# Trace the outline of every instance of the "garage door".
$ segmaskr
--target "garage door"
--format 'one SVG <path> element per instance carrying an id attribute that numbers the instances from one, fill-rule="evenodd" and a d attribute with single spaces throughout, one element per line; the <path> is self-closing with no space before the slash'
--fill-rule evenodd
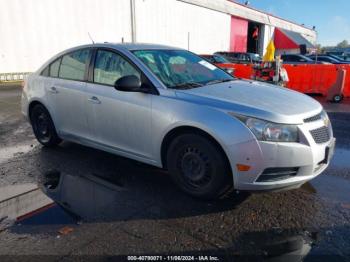
<path id="1" fill-rule="evenodd" d="M 247 43 L 248 25 L 248 21 L 237 17 L 231 16 L 231 25 L 230 46 L 230 51 L 235 52 L 246 52 L 247 50 Z"/>

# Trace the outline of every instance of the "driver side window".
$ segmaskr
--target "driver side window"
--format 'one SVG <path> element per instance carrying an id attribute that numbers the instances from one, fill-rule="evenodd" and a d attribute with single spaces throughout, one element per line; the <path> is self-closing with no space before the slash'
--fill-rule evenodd
<path id="1" fill-rule="evenodd" d="M 111 85 L 113 86 L 116 81 L 120 78 L 124 76 L 130 75 L 134 75 L 140 78 L 140 72 L 132 65 L 125 59 L 121 56 L 113 52 L 104 50 L 98 50 L 96 56 L 95 64 L 94 69 L 94 82 L 100 84 Z"/>

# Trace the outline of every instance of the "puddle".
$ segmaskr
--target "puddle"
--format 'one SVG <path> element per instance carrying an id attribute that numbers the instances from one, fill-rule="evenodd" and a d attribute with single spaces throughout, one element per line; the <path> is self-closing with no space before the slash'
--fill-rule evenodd
<path id="1" fill-rule="evenodd" d="M 39 188 L 36 184 L 29 183 L 27 184 L 14 185 L 2 187 L 0 191 L 0 232 L 8 228 L 17 233 L 52 233 L 56 234 L 58 229 L 61 225 L 74 224 L 78 221 L 78 217 L 68 212 L 58 205 Z"/>
<path id="2" fill-rule="evenodd" d="M 0 193 L 0 218 L 6 217 L 7 219 L 16 220 L 17 218 L 25 215 L 50 204 L 54 203 L 54 201 L 48 197 L 39 189 L 37 185 L 33 184 L 22 184 L 20 185 L 15 185 L 2 187 Z"/>
<path id="3" fill-rule="evenodd" d="M 349 192 L 350 186 L 350 180 L 334 175 L 330 174 L 326 172 L 320 175 L 302 186 L 301 188 L 306 191 L 310 193 L 315 194 L 329 201 L 336 203 L 341 203 L 350 204 L 350 196 Z M 331 170 L 342 169 L 350 169 L 350 150 L 342 148 L 336 148 L 334 156 L 330 164 L 329 169 Z"/>
<path id="4" fill-rule="evenodd" d="M 16 234 L 45 234 L 57 236 L 71 233 L 79 226 L 80 222 L 87 223 L 106 223 L 118 221 L 127 221 L 131 216 L 133 220 L 143 219 L 155 219 L 170 218 L 155 215 L 141 214 L 139 218 L 136 213 L 147 205 L 142 202 L 145 195 L 141 195 L 129 188 L 121 187 L 119 182 L 112 183 L 104 178 L 92 175 L 78 176 L 67 174 L 58 170 L 50 170 L 45 174 L 41 185 L 29 184 L 17 185 L 0 188 L 0 232 L 5 228 Z M 305 231 L 305 229 L 289 229 L 272 228 L 265 232 L 244 232 L 234 240 L 240 254 L 260 256 L 266 261 L 301 261 L 314 251 L 314 246 L 319 246 L 318 233 Z M 322 175 L 304 186 L 303 189 L 333 201 L 350 203 L 349 191 L 350 183 L 343 179 L 327 175 Z M 192 217 L 204 215 L 205 210 L 201 209 L 200 213 L 190 213 L 186 215 Z M 182 214 L 176 214 L 176 218 L 181 219 Z M 171 208 L 176 211 L 176 205 Z M 156 207 L 161 208 L 161 204 Z M 11 225 L 8 221 L 12 221 Z"/>
<path id="5" fill-rule="evenodd" d="M 335 153 L 330 165 L 331 167 L 344 168 L 350 168 L 350 150 L 349 150 L 342 148 L 337 147 L 335 151 Z"/>
<path id="6" fill-rule="evenodd" d="M 350 181 L 346 179 L 340 177 L 329 175 L 321 175 L 312 180 L 301 187 L 301 189 L 313 194 L 315 194 L 329 201 L 333 202 L 337 204 L 341 203 L 350 204 L 350 196 L 349 192 L 350 186 Z"/>
<path id="7" fill-rule="evenodd" d="M 6 147 L 2 147 L 0 150 L 0 164 L 5 162 L 16 156 L 27 153 L 34 149 L 36 147 L 32 145 L 34 144 L 34 142 L 33 140 L 33 143 L 25 145 L 19 145 Z"/>
<path id="8" fill-rule="evenodd" d="M 54 202 L 53 204 L 45 206 L 37 210 L 31 212 L 21 217 L 18 217 L 15 222 L 10 228 L 11 232 L 18 234 L 36 234 L 55 235 L 59 235 L 60 230 L 66 226 L 73 227 L 77 226 L 79 224 L 80 218 L 66 210 Z"/>
<path id="9" fill-rule="evenodd" d="M 56 234 L 61 227 L 65 225 L 75 225 L 82 220 L 89 221 L 93 221 L 97 219 L 112 219 L 121 218 L 122 211 L 117 209 L 117 196 L 122 188 L 96 176 L 91 176 L 87 175 L 86 177 L 66 175 L 57 170 L 50 170 L 45 174 L 42 182 L 39 186 L 35 184 L 24 184 L 7 186 L 0 188 L 0 232 L 5 229 L 10 228 L 13 232 L 20 233 L 36 234 L 43 233 L 48 234 L 52 233 Z"/>
<path id="10" fill-rule="evenodd" d="M 103 219 L 108 220 L 117 219 L 122 213 L 119 199 L 123 199 L 120 193 L 123 189 L 117 184 L 110 183 L 110 182 L 97 176 L 92 175 L 80 176 L 75 176 L 66 174 L 62 174 L 56 171 L 50 171 L 46 176 L 46 181 L 44 182 L 45 188 L 45 193 L 66 209 L 72 213 L 86 221 L 95 221 L 99 219 Z"/>
<path id="11" fill-rule="evenodd" d="M 302 261 L 310 252 L 317 241 L 318 233 L 314 232 L 289 230 L 283 230 L 279 228 L 274 228 L 266 232 L 251 232 L 243 234 L 237 241 L 240 251 L 244 255 L 258 255 L 264 258 L 264 261 Z"/>

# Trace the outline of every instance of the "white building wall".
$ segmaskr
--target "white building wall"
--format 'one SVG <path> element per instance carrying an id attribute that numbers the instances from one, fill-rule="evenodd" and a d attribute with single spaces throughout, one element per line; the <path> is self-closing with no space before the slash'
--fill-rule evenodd
<path id="1" fill-rule="evenodd" d="M 230 22 L 231 16 L 220 12 L 188 4 L 175 0 L 136 0 L 136 38 L 138 42 L 157 43 L 174 46 L 181 47 L 200 54 L 212 53 L 216 51 L 229 49 L 230 39 Z"/>
<path id="2" fill-rule="evenodd" d="M 284 29 L 293 31 L 297 32 L 301 34 L 312 42 L 316 42 L 317 35 L 316 31 L 313 30 L 284 19 L 265 13 L 250 7 L 244 6 L 244 5 L 231 0 L 230 1 L 226 0 L 177 0 L 193 5 L 205 7 L 214 10 L 219 11 L 223 13 L 228 14 L 263 24 L 270 25 Z"/>
<path id="3" fill-rule="evenodd" d="M 88 32 L 96 42 L 120 42 L 122 38 L 127 42 L 131 42 L 131 11 L 130 0 L 0 0 L 0 73 L 34 71 L 48 59 L 57 53 L 70 47 L 91 42 Z M 220 50 L 229 50 L 230 38 L 231 14 L 265 24 L 263 43 L 264 52 L 273 32 L 275 26 L 299 32 L 312 42 L 316 41 L 316 32 L 301 26 L 292 23 L 225 0 L 135 0 L 136 28 L 136 41 L 158 43 L 181 47 L 197 53 L 210 53 Z"/>
<path id="4" fill-rule="evenodd" d="M 122 37 L 127 41 L 131 41 L 130 10 L 130 0 L 124 0 L 18 0 L 0 0 L 0 73 L 34 71 L 53 55 L 70 47 L 82 44 L 91 43 L 88 33 L 88 31 L 96 42 L 120 42 Z"/>

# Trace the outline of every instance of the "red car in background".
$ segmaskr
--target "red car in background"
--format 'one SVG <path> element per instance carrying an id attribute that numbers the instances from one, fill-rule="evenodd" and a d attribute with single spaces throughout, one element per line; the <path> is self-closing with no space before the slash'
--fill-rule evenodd
<path id="1" fill-rule="evenodd" d="M 227 60 L 227 59 L 219 55 L 215 55 L 201 55 L 199 56 L 211 63 L 223 69 L 228 73 L 234 75 L 234 71 L 235 67 L 233 66 L 236 64 L 233 64 Z"/>

